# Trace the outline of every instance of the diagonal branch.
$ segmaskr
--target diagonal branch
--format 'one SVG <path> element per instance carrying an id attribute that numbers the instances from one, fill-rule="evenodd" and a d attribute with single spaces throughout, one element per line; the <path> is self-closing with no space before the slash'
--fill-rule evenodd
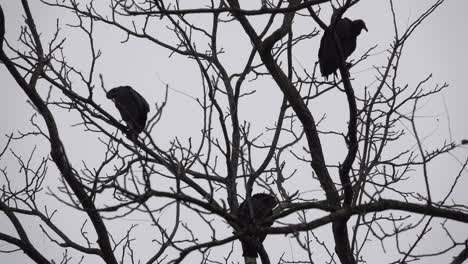
<path id="1" fill-rule="evenodd" d="M 51 264 L 31 243 L 22 225 L 14 213 L 10 209 L 7 205 L 0 201 L 0 211 L 3 211 L 9 219 L 13 225 L 20 238 L 20 239 L 15 238 L 6 234 L 0 233 L 0 240 L 2 240 L 18 247 L 27 255 L 38 264 Z"/>
<path id="2" fill-rule="evenodd" d="M 113 249 L 110 243 L 107 230 L 102 218 L 97 211 L 94 204 L 84 189 L 82 185 L 76 176 L 72 166 L 69 161 L 60 137 L 56 123 L 53 115 L 46 104 L 37 92 L 34 79 L 28 84 L 12 62 L 2 50 L 0 50 L 0 59 L 5 65 L 8 70 L 18 84 L 34 105 L 45 121 L 49 134 L 51 150 L 51 156 L 58 168 L 62 176 L 73 191 L 83 208 L 87 213 L 94 227 L 98 238 L 97 241 L 101 249 L 102 253 L 101 257 L 109 264 L 117 264 L 117 261 L 113 253 Z M 27 0 L 22 0 L 31 32 L 34 36 L 36 48 L 39 47 L 40 40 L 35 29 L 34 22 L 30 12 Z"/>

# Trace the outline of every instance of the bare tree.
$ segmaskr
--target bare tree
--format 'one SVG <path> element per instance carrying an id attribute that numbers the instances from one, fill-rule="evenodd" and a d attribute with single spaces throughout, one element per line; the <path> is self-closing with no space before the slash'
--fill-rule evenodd
<path id="1" fill-rule="evenodd" d="M 452 175 L 450 188 L 434 194 L 429 166 L 436 158 L 451 154 L 460 145 L 449 141 L 435 147 L 424 145 L 418 115 L 419 106 L 445 89 L 447 84 L 434 84 L 431 75 L 412 86 L 399 78 L 401 58 L 406 44 L 416 30 L 445 0 L 437 0 L 405 28 L 399 27 L 393 1 L 389 0 L 389 10 L 394 22 L 393 40 L 386 49 L 386 59 L 371 67 L 372 85 L 363 87 L 350 71 L 354 66 L 367 64 L 377 46 L 369 47 L 353 61 L 346 63 L 337 36 L 335 42 L 341 60 L 337 76 L 328 81 L 318 75 L 317 63 L 305 68 L 293 58 L 302 47 L 319 42 L 320 34 L 356 6 L 367 4 L 358 0 L 280 0 L 241 4 L 238 0 L 229 0 L 182 3 L 176 0 L 108 1 L 42 0 L 43 6 L 75 16 L 73 22 L 58 22 L 55 31 L 39 27 L 27 0 L 22 0 L 25 22 L 16 41 L 0 38 L 3 42 L 0 59 L 34 109 L 29 131 L 15 131 L 8 136 L 0 154 L 1 161 L 16 160 L 20 170 L 11 164 L 1 170 L 2 185 L 0 209 L 12 230 L 1 230 L 0 239 L 6 243 L 0 249 L 5 255 L 21 250 L 35 263 L 194 263 L 194 256 L 200 263 L 238 263 L 242 255 L 239 238 L 255 246 L 262 263 L 271 263 L 272 249 L 262 244 L 262 235 L 282 241 L 293 241 L 292 249 L 299 257 L 291 260 L 280 254 L 277 263 L 364 263 L 377 247 L 397 264 L 441 257 L 448 263 L 462 263 L 468 258 L 466 242 L 454 235 L 451 223 L 468 224 L 467 205 L 455 200 L 452 193 L 458 187 L 468 160 L 461 161 L 458 175 Z M 192 62 L 200 77 L 200 87 L 194 86 L 193 98 L 200 110 L 196 119 L 202 129 L 187 127 L 191 137 L 183 139 L 176 137 L 161 143 L 157 128 L 163 118 L 172 118 L 164 113 L 169 104 L 168 93 L 176 89 L 165 83 L 165 98 L 146 98 L 152 108 L 146 127 L 136 140 L 125 137 L 127 129 L 105 97 L 107 77 L 97 70 L 106 47 L 100 47 L 95 31 L 99 29 L 125 33 L 124 46 L 133 40 Z M 76 121 L 72 129 L 86 134 L 80 141 L 93 137 L 100 143 L 89 157 L 74 161 L 64 140 L 65 118 Z M 349 116 L 338 119 L 341 130 L 323 124 L 327 118 L 313 114 L 312 107 L 330 95 L 344 99 Z M 270 217 L 246 221 L 238 216 L 239 205 L 245 200 L 252 217 L 259 208 L 250 198 L 256 193 L 267 193 L 275 196 L 278 203 Z M 86 37 L 87 46 L 80 49 L 80 54 L 92 57 L 88 66 L 75 65 L 66 53 L 67 38 L 63 26 L 72 32 Z M 265 101 L 275 101 L 274 123 L 257 133 L 255 123 L 241 111 L 258 111 Z M 229 27 L 237 28 L 234 34 L 249 40 L 251 45 L 243 49 L 241 54 L 231 54 L 223 48 L 227 44 L 221 35 Z M 433 237 L 433 229 L 444 233 L 448 241 L 445 248 L 425 249 L 422 244 Z M 38 142 L 27 158 L 17 153 L 14 144 L 31 138 Z M 251 85 L 270 85 L 272 96 L 259 98 Z M 243 64 L 240 72 L 225 62 L 226 56 Z M 244 110 L 244 102 L 250 102 L 259 108 Z M 245 263 L 256 263 L 257 259 L 245 256 Z M 69 225 L 57 220 L 60 216 L 69 218 Z M 338 106 L 330 105 L 324 112 L 333 112 Z M 326 159 L 329 152 L 340 160 Z M 310 61 L 315 58 L 317 50 L 311 50 Z M 48 239 L 40 240 L 37 229 Z M 39 241 L 46 241 L 50 246 L 49 250 Z"/>

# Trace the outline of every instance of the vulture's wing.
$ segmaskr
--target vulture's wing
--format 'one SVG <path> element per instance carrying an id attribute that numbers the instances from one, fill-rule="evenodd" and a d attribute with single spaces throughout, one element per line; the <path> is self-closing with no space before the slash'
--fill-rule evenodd
<path id="1" fill-rule="evenodd" d="M 149 112 L 149 105 L 148 103 L 143 96 L 134 90 L 132 90 L 132 95 L 134 99 L 134 100 L 137 104 L 142 112 L 147 113 Z"/>
<path id="2" fill-rule="evenodd" d="M 246 257 L 256 258 L 258 256 L 258 252 L 255 240 L 258 239 L 254 236 L 250 236 L 248 237 L 243 237 L 239 239 L 241 243 L 242 247 L 243 256 Z M 250 212 L 249 204 L 246 199 L 239 205 L 238 216 L 240 221 L 242 225 L 248 225 L 252 218 Z M 254 215 L 254 219 L 255 217 L 256 211 L 258 207 L 258 199 L 255 199 L 255 195 L 251 197 L 250 202 Z"/>
<path id="3" fill-rule="evenodd" d="M 134 128 L 137 133 L 140 133 L 144 128 L 146 124 L 147 118 L 147 114 L 149 111 L 149 105 L 145 99 L 136 91 L 131 88 L 130 87 L 129 94 L 130 98 L 132 102 L 132 104 L 130 108 L 132 108 L 132 117 L 134 124 Z"/>
<path id="4" fill-rule="evenodd" d="M 356 36 L 353 34 L 352 29 L 352 22 L 350 19 L 346 18 L 341 18 L 337 23 L 335 27 L 335 31 L 339 38 L 344 55 L 344 59 L 346 60 L 354 51 L 356 47 Z"/>
<path id="5" fill-rule="evenodd" d="M 320 69 L 322 76 L 327 76 L 335 72 L 338 67 L 338 58 L 334 44 L 333 39 L 333 34 L 329 30 L 325 30 L 322 37 L 318 54 Z"/>

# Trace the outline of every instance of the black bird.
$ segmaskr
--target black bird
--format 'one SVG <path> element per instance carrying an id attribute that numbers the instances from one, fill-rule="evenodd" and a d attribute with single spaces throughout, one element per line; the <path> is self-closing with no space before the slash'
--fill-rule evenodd
<path id="1" fill-rule="evenodd" d="M 356 48 L 356 41 L 362 30 L 363 29 L 367 31 L 366 23 L 361 19 L 353 21 L 347 18 L 342 18 L 336 22 L 334 30 L 340 42 L 343 53 L 344 59 L 345 60 L 353 53 Z M 339 67 L 340 59 L 335 43 L 333 33 L 330 26 L 324 33 L 321 40 L 318 56 L 319 60 L 321 74 L 326 77 L 331 74 L 336 72 Z"/>
<path id="2" fill-rule="evenodd" d="M 238 217 L 241 222 L 241 227 L 244 228 L 249 225 L 253 225 L 260 222 L 262 227 L 268 227 L 272 225 L 274 221 L 266 222 L 261 222 L 266 218 L 272 216 L 273 212 L 273 208 L 277 205 L 277 201 L 275 197 L 269 194 L 259 193 L 252 196 L 250 200 L 250 204 L 251 206 L 253 215 L 251 215 L 249 206 L 246 200 L 240 204 L 238 213 Z M 256 244 L 261 243 L 265 240 L 267 234 L 258 235 L 250 236 L 250 238 L 240 238 L 243 250 L 243 256 L 246 257 L 256 258 L 258 254 L 258 249 Z"/>
<path id="3" fill-rule="evenodd" d="M 128 135 L 132 138 L 136 138 L 138 134 L 142 132 L 146 124 L 147 119 L 147 115 L 149 111 L 149 105 L 145 99 L 137 92 L 129 86 L 121 86 L 112 89 L 106 93 L 107 98 L 113 100 L 117 108 L 120 113 L 123 120 L 127 123 L 128 131 Z"/>
<path id="4" fill-rule="evenodd" d="M 0 7 L 0 49 L 2 49 L 4 39 L 5 31 L 5 22 L 3 10 L 1 6 Z"/>

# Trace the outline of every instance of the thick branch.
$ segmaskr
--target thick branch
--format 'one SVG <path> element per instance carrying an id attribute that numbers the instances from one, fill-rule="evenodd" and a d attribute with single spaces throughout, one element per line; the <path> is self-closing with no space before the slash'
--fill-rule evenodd
<path id="1" fill-rule="evenodd" d="M 50 262 L 38 251 L 34 247 L 31 243 L 23 227 L 18 219 L 12 211 L 2 202 L 0 202 L 0 211 L 3 211 L 7 216 L 13 225 L 20 238 L 20 240 L 2 233 L 0 233 L 0 240 L 2 240 L 18 247 L 27 255 L 38 264 L 49 264 Z"/>
<path id="2" fill-rule="evenodd" d="M 101 249 L 102 253 L 101 257 L 109 264 L 117 264 L 109 238 L 108 239 L 107 229 L 100 215 L 96 210 L 95 206 L 90 198 L 86 193 L 81 184 L 75 175 L 71 165 L 68 159 L 63 145 L 60 138 L 55 120 L 52 114 L 35 89 L 35 87 L 31 87 L 23 78 L 11 61 L 2 50 L 0 53 L 0 58 L 7 68 L 10 73 L 43 117 L 48 129 L 51 149 L 51 156 L 60 171 L 62 176 L 74 192 L 83 208 L 87 213 L 96 231 L 98 239 L 97 241 Z"/>
<path id="3" fill-rule="evenodd" d="M 275 61 L 271 53 L 271 49 L 274 43 L 286 35 L 293 19 L 294 13 L 288 13 L 285 16 L 282 26 L 269 37 L 265 40 L 265 45 L 260 39 L 251 25 L 245 17 L 239 14 L 235 15 L 254 44 L 258 51 L 266 67 L 294 110 L 302 124 L 307 138 L 308 144 L 312 159 L 311 165 L 316 173 L 330 203 L 334 205 L 339 205 L 339 199 L 337 191 L 325 165 L 323 153 L 314 118 L 303 101 L 301 96 L 295 87 L 288 79 L 286 75 L 281 69 Z M 238 6 L 237 0 L 230 0 L 231 5 Z"/>
<path id="4" fill-rule="evenodd" d="M 452 264 L 461 264 L 465 262 L 468 258 L 468 246 L 467 246 L 457 255 L 451 263 Z"/>

